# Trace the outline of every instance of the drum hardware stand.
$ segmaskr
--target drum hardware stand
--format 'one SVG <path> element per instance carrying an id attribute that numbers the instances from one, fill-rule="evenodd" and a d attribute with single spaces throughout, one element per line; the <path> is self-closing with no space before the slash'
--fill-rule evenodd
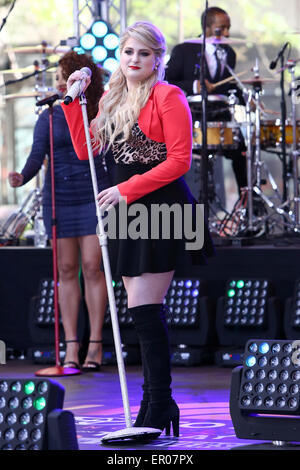
<path id="1" fill-rule="evenodd" d="M 223 50 L 220 48 L 218 48 L 219 57 L 223 64 L 236 81 L 242 91 L 246 106 L 246 146 L 247 180 L 247 198 L 244 193 L 240 196 L 243 207 L 246 199 L 247 203 L 248 213 L 248 231 L 251 233 L 253 230 L 253 193 L 252 170 L 252 136 L 251 113 L 251 104 L 253 97 L 253 90 L 245 88 L 237 75 L 230 66 L 226 63 Z M 239 206 L 237 203 L 232 210 L 231 215 L 236 211 Z M 231 106 L 234 106 L 233 102 L 233 98 L 231 98 L 232 103 Z M 233 113 L 231 110 L 231 114 L 233 117 Z"/>
<path id="2" fill-rule="evenodd" d="M 232 223 L 231 229 L 231 236 L 237 236 L 243 234 L 257 237 L 261 235 L 265 232 L 265 227 L 261 226 L 268 218 L 268 216 L 256 217 L 254 222 L 253 201 L 253 191 L 271 208 L 277 207 L 261 192 L 262 176 L 262 167 L 267 171 L 266 166 L 261 160 L 260 131 L 261 124 L 260 120 L 261 104 L 260 106 L 261 84 L 259 82 L 251 89 L 246 89 L 229 65 L 224 61 L 224 64 L 232 75 L 236 80 L 242 90 L 246 106 L 246 149 L 247 171 L 247 187 L 242 190 L 241 195 L 234 207 L 229 218 L 225 216 L 221 229 L 226 233 L 230 219 Z M 256 104 L 255 119 L 255 146 L 253 149 L 253 126 L 251 122 L 251 104 L 254 99 Z M 271 185 L 277 196 L 281 199 L 276 183 L 271 174 L 268 172 Z M 259 77 L 259 72 L 257 60 L 253 70 L 257 80 Z M 281 216 L 283 212 L 279 207 L 277 211 Z M 231 106 L 234 107 L 234 98 L 230 98 L 232 102 Z M 253 163 L 255 167 L 255 172 L 253 176 Z M 233 110 L 230 114 L 233 115 Z"/>
<path id="3" fill-rule="evenodd" d="M 214 233 L 219 234 L 219 227 L 223 219 L 218 215 L 217 211 L 219 210 L 226 215 L 229 215 L 229 212 L 223 206 L 221 199 L 215 190 L 214 173 L 214 167 L 215 153 L 208 154 L 208 186 L 207 193 L 208 197 L 209 213 L 209 218 L 208 220 L 210 231 Z M 195 173 L 200 174 L 201 179 L 201 165 L 202 157 L 194 154 L 194 159 L 196 163 Z M 198 177 L 196 181 L 200 181 Z M 213 219 L 211 216 L 212 213 Z"/>
<path id="4" fill-rule="evenodd" d="M 288 60 L 287 64 L 291 77 L 291 95 L 292 113 L 293 139 L 291 155 L 292 156 L 293 174 L 293 185 L 294 195 L 293 199 L 294 205 L 294 222 L 298 232 L 299 226 L 299 175 L 298 162 L 299 152 L 297 144 L 297 132 L 296 107 L 296 103 L 297 95 L 296 97 L 297 86 L 295 78 L 295 67 L 296 61 L 292 60 Z M 285 128 L 285 124 L 284 122 L 283 128 Z"/>
<path id="5" fill-rule="evenodd" d="M 287 180 L 287 166 L 286 143 L 286 129 L 285 125 L 286 121 L 286 105 L 284 83 L 284 69 L 285 71 L 284 62 L 284 53 L 285 49 L 289 46 L 291 51 L 291 46 L 288 41 L 282 48 L 278 54 L 276 59 L 271 62 L 269 67 L 272 71 L 276 66 L 279 59 L 280 58 L 281 67 L 280 70 L 281 75 L 280 79 L 281 99 L 281 111 L 282 133 L 281 149 L 283 168 L 283 172 L 282 176 L 283 182 L 283 201 L 286 201 L 288 197 Z"/>
<path id="6" fill-rule="evenodd" d="M 293 122 L 293 149 L 292 153 L 294 165 L 297 169 L 293 169 L 294 185 L 294 214 L 288 208 L 288 200 L 283 202 L 274 179 L 261 160 L 261 150 L 260 135 L 261 123 L 260 119 L 261 107 L 260 101 L 261 91 L 261 83 L 254 84 L 254 90 L 248 91 L 242 84 L 240 80 L 224 60 L 224 64 L 235 79 L 242 90 L 246 104 L 246 116 L 247 172 L 247 192 L 248 222 L 243 231 L 248 231 L 251 233 L 259 229 L 259 224 L 264 223 L 272 216 L 269 214 L 265 216 L 256 218 L 255 228 L 254 226 L 253 211 L 253 191 L 257 194 L 272 211 L 281 216 L 285 222 L 285 227 L 293 227 L 294 231 L 298 232 L 299 216 L 299 206 L 298 167 L 297 167 L 299 152 L 297 149 L 296 134 L 296 117 L 295 113 L 296 95 L 296 89 L 294 77 L 294 60 L 289 67 L 292 75 Z M 268 178 L 275 193 L 282 203 L 281 205 L 276 205 L 261 191 L 262 177 L 262 168 L 266 169 Z M 255 133 L 254 166 L 255 172 L 252 176 L 252 159 L 253 149 L 252 130 L 250 114 L 252 98 L 255 99 L 256 106 L 255 115 Z M 239 210 L 240 220 L 240 224 L 243 224 L 245 214 L 241 215 L 241 209 L 238 203 L 236 204 L 231 214 L 232 218 L 235 211 Z M 253 69 L 256 79 L 259 79 L 259 70 L 257 61 Z M 246 202 L 244 193 L 241 197 L 242 203 Z M 255 179 L 255 183 L 253 185 L 253 175 Z M 285 136 L 285 124 L 283 132 Z M 224 222 L 225 226 L 227 222 L 225 218 Z"/>
<path id="7" fill-rule="evenodd" d="M 34 188 L 28 194 L 18 210 L 9 215 L 9 216 L 0 228 L 0 237 L 1 241 L 8 244 L 15 241 L 21 236 L 25 229 L 27 224 L 33 222 L 36 215 L 39 210 L 41 204 L 42 198 L 41 192 L 39 188 Z"/>

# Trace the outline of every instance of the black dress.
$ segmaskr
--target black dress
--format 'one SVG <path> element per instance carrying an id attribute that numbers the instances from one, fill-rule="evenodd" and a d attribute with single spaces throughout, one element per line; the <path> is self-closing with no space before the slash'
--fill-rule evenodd
<path id="1" fill-rule="evenodd" d="M 131 204 L 121 203 L 116 208 L 115 229 L 113 235 L 108 222 L 105 228 L 108 234 L 108 244 L 111 270 L 114 276 L 137 276 L 143 273 L 159 273 L 171 271 L 183 266 L 199 264 L 206 264 L 206 258 L 214 254 L 214 248 L 205 223 L 196 208 L 197 203 L 184 180 L 182 177 L 142 197 Z M 132 137 L 125 143 L 113 143 L 111 156 L 114 161 L 110 168 L 114 185 L 118 184 L 129 179 L 133 175 L 145 173 L 165 159 L 167 154 L 166 145 L 152 140 L 145 136 L 136 123 L 132 130 Z M 191 234 L 195 234 L 195 246 L 192 240 Z M 191 245 L 192 249 L 187 249 L 187 243 Z M 200 244 L 199 249 L 193 249 Z M 204 238 L 204 245 L 200 243 Z"/>

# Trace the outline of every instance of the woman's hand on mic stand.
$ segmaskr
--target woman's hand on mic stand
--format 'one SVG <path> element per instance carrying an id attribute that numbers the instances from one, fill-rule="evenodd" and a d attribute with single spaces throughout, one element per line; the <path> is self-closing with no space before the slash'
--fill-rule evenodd
<path id="1" fill-rule="evenodd" d="M 8 174 L 8 180 L 11 187 L 18 187 L 22 185 L 23 184 L 24 176 L 21 174 L 17 172 L 13 171 Z"/>
<path id="2" fill-rule="evenodd" d="M 76 71 L 72 73 L 69 77 L 67 81 L 67 91 L 69 91 L 69 90 L 74 83 L 81 80 L 85 82 L 83 87 L 82 92 L 86 92 L 85 91 L 91 82 L 91 77 L 86 74 L 87 73 L 80 71 L 82 70 L 76 70 Z"/>
<path id="3" fill-rule="evenodd" d="M 102 210 L 108 210 L 119 203 L 122 199 L 124 199 L 121 195 L 119 190 L 117 186 L 113 186 L 108 188 L 101 191 L 97 196 L 98 204 Z"/>

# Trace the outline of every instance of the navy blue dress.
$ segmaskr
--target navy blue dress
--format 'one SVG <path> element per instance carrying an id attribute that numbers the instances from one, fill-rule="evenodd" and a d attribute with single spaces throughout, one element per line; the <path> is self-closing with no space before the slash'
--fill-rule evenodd
<path id="1" fill-rule="evenodd" d="M 78 237 L 96 233 L 97 219 L 89 161 L 80 161 L 75 153 L 71 139 L 68 126 L 61 106 L 53 106 L 53 139 L 55 183 L 55 202 L 57 225 L 57 238 Z M 52 239 L 51 217 L 52 219 L 51 184 L 50 147 L 49 134 L 49 108 L 42 112 L 37 121 L 34 130 L 32 149 L 24 167 L 21 172 L 24 177 L 23 185 L 33 178 L 39 171 L 46 156 L 49 156 L 45 180 L 42 192 L 43 215 L 47 236 Z M 102 156 L 98 156 L 94 159 L 99 191 L 110 186 L 106 168 Z"/>

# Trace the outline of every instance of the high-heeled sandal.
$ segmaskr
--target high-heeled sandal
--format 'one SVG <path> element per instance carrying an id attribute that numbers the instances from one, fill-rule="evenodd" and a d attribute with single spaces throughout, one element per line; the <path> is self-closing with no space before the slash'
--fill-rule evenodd
<path id="1" fill-rule="evenodd" d="M 66 361 L 63 363 L 63 367 L 67 368 L 71 368 L 80 369 L 80 364 L 75 361 Z M 65 343 L 78 343 L 79 345 L 79 341 L 76 339 L 72 340 L 65 340 Z"/>
<path id="2" fill-rule="evenodd" d="M 87 372 L 97 372 L 101 370 L 101 364 L 95 361 L 90 360 L 86 360 L 85 365 L 82 366 L 82 371 Z M 104 341 L 102 340 L 90 340 L 89 343 L 98 343 L 100 344 Z"/>

